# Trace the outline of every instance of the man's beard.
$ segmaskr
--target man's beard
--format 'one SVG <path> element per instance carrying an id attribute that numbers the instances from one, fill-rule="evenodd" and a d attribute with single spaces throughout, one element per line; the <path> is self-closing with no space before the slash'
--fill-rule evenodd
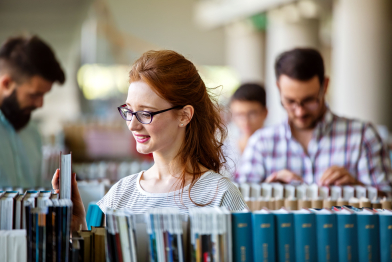
<path id="1" fill-rule="evenodd" d="M 25 109 L 21 109 L 19 104 L 17 100 L 17 97 L 16 88 L 9 97 L 4 98 L 3 103 L 0 108 L 5 117 L 10 123 L 14 128 L 17 132 L 18 131 L 25 127 L 29 122 L 31 115 L 31 111 L 35 109 L 36 108 L 30 107 Z"/>

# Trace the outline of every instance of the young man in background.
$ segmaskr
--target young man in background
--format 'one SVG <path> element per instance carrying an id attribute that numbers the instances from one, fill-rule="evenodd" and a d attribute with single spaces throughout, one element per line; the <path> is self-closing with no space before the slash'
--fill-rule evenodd
<path id="1" fill-rule="evenodd" d="M 65 80 L 65 75 L 51 48 L 37 36 L 30 37 L 18 37 L 10 38 L 3 43 L 0 48 L 0 187 L 19 187 L 28 188 L 41 186 L 42 145 L 39 133 L 34 124 L 30 122 L 31 113 L 36 109 L 42 107 L 44 95 L 50 91 L 54 82 L 63 84 Z"/>
<path id="2" fill-rule="evenodd" d="M 278 125 L 258 130 L 250 139 L 244 153 L 236 179 L 239 182 L 277 182 L 290 183 L 294 181 L 302 181 L 309 184 L 314 183 L 325 186 L 336 185 L 351 185 L 360 184 L 376 186 L 381 191 L 389 192 L 392 173 L 389 155 L 380 137 L 372 124 L 345 118 L 335 115 L 326 104 L 325 97 L 328 87 L 329 79 L 325 76 L 323 60 L 319 52 L 313 49 L 298 49 L 282 53 L 276 61 L 275 68 L 277 83 L 280 92 L 281 102 L 286 111 L 288 116 L 287 120 Z"/>

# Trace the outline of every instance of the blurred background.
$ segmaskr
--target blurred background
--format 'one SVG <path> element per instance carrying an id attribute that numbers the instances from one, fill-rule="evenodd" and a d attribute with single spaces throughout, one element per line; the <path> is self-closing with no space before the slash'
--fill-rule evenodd
<path id="1" fill-rule="evenodd" d="M 57 166 L 58 152 L 62 150 L 73 152 L 73 166 L 80 179 L 96 184 L 101 190 L 94 196 L 87 197 L 86 201 L 93 200 L 104 192 L 101 180 L 108 185 L 129 174 L 135 173 L 152 165 L 152 157 L 136 153 L 134 139 L 115 108 L 125 102 L 128 84 L 128 72 L 132 63 L 144 52 L 151 49 L 172 49 L 184 55 L 196 64 L 208 87 L 219 87 L 213 90 L 222 105 L 226 105 L 231 95 L 241 83 L 250 82 L 265 83 L 269 114 L 265 125 L 278 124 L 285 116 L 276 87 L 273 64 L 278 54 L 295 47 L 315 47 L 323 54 L 327 74 L 332 78 L 327 100 L 331 108 L 337 114 L 373 122 L 378 125 L 381 136 L 389 142 L 389 132 L 392 128 L 392 1 L 388 0 L 142 0 L 0 0 L 0 42 L 11 36 L 23 34 L 37 34 L 52 47 L 66 72 L 67 82 L 62 86 L 55 86 L 45 98 L 43 107 L 34 113 L 34 120 L 38 122 L 44 143 L 43 175 L 47 186 Z"/>

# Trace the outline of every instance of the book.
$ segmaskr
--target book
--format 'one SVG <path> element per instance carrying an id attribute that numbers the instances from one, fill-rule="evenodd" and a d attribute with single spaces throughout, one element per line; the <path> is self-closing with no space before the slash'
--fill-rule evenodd
<path id="1" fill-rule="evenodd" d="M 16 199 L 19 195 L 18 191 L 6 191 L 0 198 L 0 230 L 10 230 L 14 229 L 14 223 L 15 223 L 14 219 L 15 205 Z"/>
<path id="2" fill-rule="evenodd" d="M 238 261 L 249 262 L 253 261 L 253 255 L 252 232 L 252 213 L 245 211 L 240 212 L 232 212 L 232 223 L 233 245 L 233 257 L 234 261 Z"/>
<path id="3" fill-rule="evenodd" d="M 262 209 L 264 210 L 257 211 L 252 214 L 253 238 L 253 256 L 255 262 L 275 262 L 275 220 L 273 214 L 267 209 Z"/>
<path id="4" fill-rule="evenodd" d="M 379 210 L 378 213 L 379 217 L 379 221 L 380 243 L 380 251 L 381 249 L 380 257 L 380 261 L 383 262 L 390 262 L 392 259 L 392 211 L 390 210 Z"/>
<path id="5" fill-rule="evenodd" d="M 338 256 L 339 262 L 351 262 L 358 261 L 358 238 L 357 219 L 355 213 L 351 209 L 345 208 L 335 209 L 336 216 L 337 220 L 337 226 L 338 248 Z"/>
<path id="6" fill-rule="evenodd" d="M 302 261 L 306 262 L 317 261 L 317 244 L 316 227 L 316 223 L 315 214 L 307 209 L 303 209 L 296 211 L 292 211 L 294 218 L 294 235 L 295 247 L 296 261 Z"/>
<path id="7" fill-rule="evenodd" d="M 45 190 L 43 191 L 39 191 L 38 195 L 36 199 L 37 207 L 44 207 L 45 205 L 45 200 L 47 200 L 51 198 L 51 196 L 52 192 L 49 190 Z"/>
<path id="8" fill-rule="evenodd" d="M 317 242 L 318 262 L 328 262 L 337 261 L 338 259 L 337 239 L 336 216 L 331 210 L 325 209 L 319 210 L 311 209 L 316 215 L 316 222 Z"/>
<path id="9" fill-rule="evenodd" d="M 0 261 L 14 262 L 27 261 L 27 249 L 26 234 L 26 230 L 11 230 L 7 231 L 0 231 Z"/>
<path id="10" fill-rule="evenodd" d="M 361 262 L 380 261 L 380 237 L 379 218 L 374 211 L 370 209 L 365 208 L 356 212 L 355 210 L 357 221 L 358 231 L 358 261 Z"/>
<path id="11" fill-rule="evenodd" d="M 279 209 L 271 212 L 274 214 L 276 229 L 276 244 L 277 260 L 275 261 L 282 262 L 288 262 L 295 261 L 295 253 L 294 230 L 294 221 L 293 214 L 284 208 Z"/>
<path id="12" fill-rule="evenodd" d="M 71 190 L 72 170 L 72 153 L 65 155 L 60 152 L 60 174 L 59 181 L 60 195 L 60 199 L 71 199 Z"/>

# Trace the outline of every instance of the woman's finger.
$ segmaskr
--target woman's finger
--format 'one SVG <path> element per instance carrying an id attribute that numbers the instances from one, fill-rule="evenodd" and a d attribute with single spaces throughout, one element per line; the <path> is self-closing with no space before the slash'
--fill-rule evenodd
<path id="1" fill-rule="evenodd" d="M 60 170 L 58 169 L 57 169 L 54 174 L 53 177 L 52 181 L 51 181 L 53 189 L 57 190 L 58 188 L 59 190 L 59 174 Z"/>

